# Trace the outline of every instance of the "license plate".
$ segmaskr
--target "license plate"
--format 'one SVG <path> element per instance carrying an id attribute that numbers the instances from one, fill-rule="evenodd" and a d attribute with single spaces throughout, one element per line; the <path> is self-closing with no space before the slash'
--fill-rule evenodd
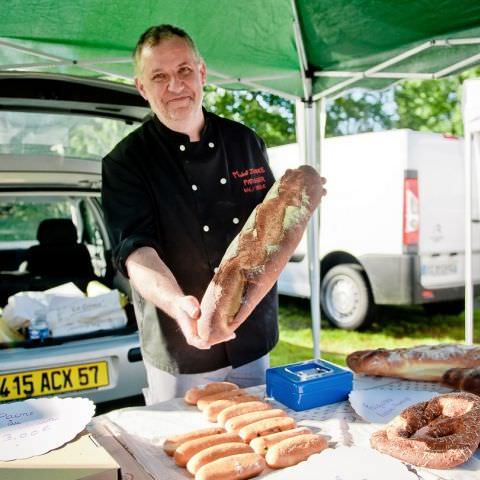
<path id="1" fill-rule="evenodd" d="M 109 378 L 108 365 L 107 360 L 91 363 L 63 366 L 53 368 L 33 370 L 13 373 L 9 374 L 0 374 L 0 402 L 22 399 L 47 395 L 78 391 L 89 389 L 97 388 L 109 385 Z"/>

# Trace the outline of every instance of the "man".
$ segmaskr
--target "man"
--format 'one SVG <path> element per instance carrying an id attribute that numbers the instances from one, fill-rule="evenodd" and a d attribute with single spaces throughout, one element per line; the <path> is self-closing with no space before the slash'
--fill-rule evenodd
<path id="1" fill-rule="evenodd" d="M 102 203 L 114 246 L 113 256 L 117 267 L 130 281 L 149 387 L 145 394 L 147 405 L 182 395 L 189 387 L 215 380 L 231 380 L 242 386 L 262 384 L 268 363 L 268 353 L 278 341 L 276 289 L 272 289 L 230 340 L 213 346 L 206 344 L 197 334 L 196 323 L 200 315 L 200 301 L 226 249 L 257 204 L 261 202 L 275 180 L 268 166 L 264 142 L 247 127 L 206 112 L 202 107 L 203 89 L 206 79 L 206 68 L 191 38 L 182 30 L 165 24 L 148 29 L 140 38 L 134 53 L 137 89 L 149 103 L 154 115 L 113 149 L 103 162 Z"/>

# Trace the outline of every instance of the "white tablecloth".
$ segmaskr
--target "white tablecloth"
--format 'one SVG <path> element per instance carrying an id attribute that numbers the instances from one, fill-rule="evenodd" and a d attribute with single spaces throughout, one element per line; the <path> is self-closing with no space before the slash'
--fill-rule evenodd
<path id="1" fill-rule="evenodd" d="M 111 433 L 154 480 L 178 480 L 192 478 L 186 470 L 175 465 L 173 459 L 164 454 L 162 445 L 166 437 L 200 428 L 212 426 L 196 407 L 187 405 L 182 399 L 177 398 L 173 400 L 148 407 L 133 407 L 113 411 L 95 420 L 106 423 Z M 310 427 L 316 433 L 326 435 L 329 439 L 330 455 L 335 455 L 335 449 L 345 453 L 345 447 L 358 447 L 371 450 L 369 444 L 370 434 L 379 428 L 379 424 L 372 424 L 365 421 L 354 411 L 349 402 L 346 401 L 300 412 L 296 412 L 273 402 L 277 406 L 286 410 L 300 425 Z M 480 450 L 466 463 L 459 467 L 448 470 L 437 470 L 399 465 L 405 471 L 405 475 L 394 478 L 429 480 L 480 480 Z M 368 390 L 372 389 L 433 391 L 440 393 L 452 391 L 434 383 L 404 381 L 400 379 L 356 376 L 354 380 L 354 390 Z M 365 476 L 356 477 L 351 471 L 353 466 L 346 461 L 335 476 L 335 480 L 363 480 Z M 268 469 L 259 478 L 267 478 L 273 480 L 297 477 L 292 469 L 292 477 L 288 475 L 289 469 L 275 471 Z M 248 389 L 250 393 L 265 397 L 265 385 Z M 385 479 L 392 480 L 391 472 L 382 472 Z M 321 472 L 316 471 L 313 477 L 323 480 Z"/>

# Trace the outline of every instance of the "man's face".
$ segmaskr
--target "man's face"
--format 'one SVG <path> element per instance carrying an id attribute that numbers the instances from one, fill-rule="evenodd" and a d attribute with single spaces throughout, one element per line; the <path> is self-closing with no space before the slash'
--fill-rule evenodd
<path id="1" fill-rule="evenodd" d="M 204 63 L 198 59 L 186 41 L 178 36 L 163 40 L 160 44 L 152 47 L 146 45 L 141 52 L 139 66 L 139 71 L 135 80 L 137 88 L 141 94 L 149 103 L 154 112 L 164 124 L 181 129 L 183 125 L 187 127 L 200 116 L 202 111 L 203 86 L 206 78 L 206 69 Z"/>

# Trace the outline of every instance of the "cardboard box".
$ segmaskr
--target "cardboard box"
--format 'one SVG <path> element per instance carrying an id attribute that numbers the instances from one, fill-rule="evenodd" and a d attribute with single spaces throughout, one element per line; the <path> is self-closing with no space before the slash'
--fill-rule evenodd
<path id="1" fill-rule="evenodd" d="M 88 432 L 84 431 L 71 441 L 62 447 L 39 456 L 6 462 L 0 461 L 0 479 L 5 480 L 110 480 L 117 480 L 121 479 L 120 467 L 104 448 L 98 444 Z"/>

